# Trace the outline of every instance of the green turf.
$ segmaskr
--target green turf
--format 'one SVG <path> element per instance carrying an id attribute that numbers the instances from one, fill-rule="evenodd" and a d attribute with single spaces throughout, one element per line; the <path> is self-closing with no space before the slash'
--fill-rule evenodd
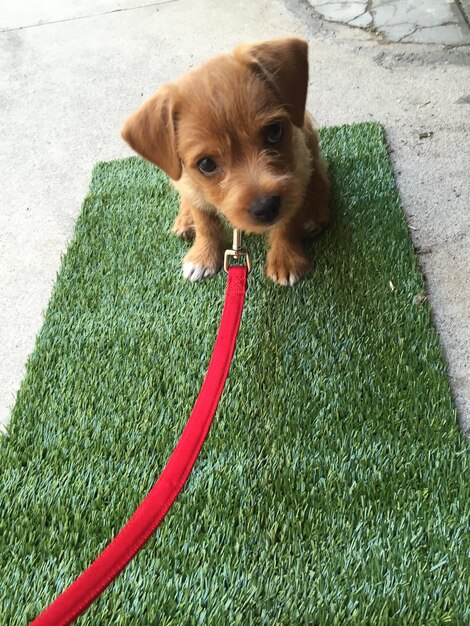
<path id="1" fill-rule="evenodd" d="M 258 237 L 248 238 L 254 264 L 235 360 L 212 430 L 185 489 L 157 534 L 79 623 L 92 625 L 381 624 L 470 624 L 469 553 L 470 488 L 468 448 L 458 430 L 440 347 L 423 294 L 424 285 L 409 238 L 380 127 L 374 123 L 324 129 L 321 138 L 334 183 L 335 225 L 312 246 L 314 270 L 292 290 L 275 286 L 262 276 L 266 244 Z M 225 275 L 194 285 L 182 280 L 180 262 L 188 246 L 169 234 L 178 202 L 165 177 L 144 161 L 134 158 L 98 165 L 61 270 L 0 451 L 1 483 L 0 522 L 0 624 L 23 625 L 60 592 L 105 546 L 141 501 L 167 460 L 195 400 L 210 355 L 223 302 Z"/>

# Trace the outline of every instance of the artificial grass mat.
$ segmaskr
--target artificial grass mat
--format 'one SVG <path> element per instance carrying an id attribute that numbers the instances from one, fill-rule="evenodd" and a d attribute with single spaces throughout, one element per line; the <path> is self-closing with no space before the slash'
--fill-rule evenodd
<path id="1" fill-rule="evenodd" d="M 335 224 L 312 245 L 313 271 L 293 289 L 277 287 L 263 277 L 265 242 L 259 237 L 247 238 L 254 265 L 235 358 L 211 432 L 189 481 L 161 528 L 119 578 L 77 622 L 81 624 L 181 625 L 186 624 L 461 624 L 470 622 L 468 570 L 470 502 L 467 446 L 458 430 L 440 347 L 423 294 L 423 281 L 409 238 L 380 126 L 374 123 L 324 129 L 321 134 L 323 151 L 330 162 L 334 189 Z M 168 234 L 177 209 L 177 198 L 165 177 L 147 162 L 133 158 L 97 165 L 60 273 L 1 447 L 1 624 L 26 624 L 91 562 L 130 516 L 162 470 L 190 412 L 208 363 L 221 311 L 226 281 L 225 275 L 193 285 L 182 279 L 180 264 L 188 245 Z"/>

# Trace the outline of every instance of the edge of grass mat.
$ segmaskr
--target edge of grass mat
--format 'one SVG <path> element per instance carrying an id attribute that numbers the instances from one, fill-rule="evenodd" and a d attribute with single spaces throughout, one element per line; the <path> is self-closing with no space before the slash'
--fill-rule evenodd
<path id="1" fill-rule="evenodd" d="M 246 236 L 253 264 L 234 361 L 208 440 L 184 489 L 155 536 L 77 623 L 143 626 L 305 624 L 437 625 L 470 623 L 470 578 L 468 574 L 470 500 L 468 443 L 459 431 L 445 364 L 394 179 L 381 126 L 372 123 L 321 129 L 321 142 L 333 183 L 334 224 L 309 246 L 313 270 L 294 289 L 275 286 L 264 275 L 266 241 L 260 236 Z M 4 437 L 0 441 L 0 624 L 25 626 L 97 556 L 132 514 L 164 467 L 191 411 L 209 360 L 222 308 L 226 282 L 225 273 L 194 285 L 182 279 L 181 261 L 190 245 L 170 235 L 179 200 L 165 175 L 144 160 L 133 158 L 97 164 L 58 277 Z"/>

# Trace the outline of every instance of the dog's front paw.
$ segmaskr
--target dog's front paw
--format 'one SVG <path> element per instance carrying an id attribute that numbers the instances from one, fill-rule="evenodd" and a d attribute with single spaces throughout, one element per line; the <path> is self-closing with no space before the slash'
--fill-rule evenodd
<path id="1" fill-rule="evenodd" d="M 191 217 L 187 215 L 183 215 L 179 214 L 176 219 L 172 228 L 172 232 L 177 236 L 185 240 L 194 239 L 195 235 L 195 228 L 194 223 Z"/>
<path id="2" fill-rule="evenodd" d="M 283 286 L 292 286 L 298 282 L 308 271 L 310 266 L 308 259 L 301 253 L 291 251 L 279 253 L 271 250 L 268 256 L 265 270 L 266 276 L 276 283 Z"/>
<path id="3" fill-rule="evenodd" d="M 196 251 L 193 247 L 186 256 L 183 262 L 183 274 L 186 279 L 193 282 L 213 276 L 221 269 L 223 262 L 223 256 L 221 251 Z"/>

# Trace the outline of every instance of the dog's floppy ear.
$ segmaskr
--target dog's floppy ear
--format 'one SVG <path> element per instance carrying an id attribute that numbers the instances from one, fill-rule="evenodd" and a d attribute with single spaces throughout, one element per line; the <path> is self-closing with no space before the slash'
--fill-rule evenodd
<path id="1" fill-rule="evenodd" d="M 253 44 L 243 44 L 234 49 L 235 55 L 249 63 L 253 69 L 267 81 L 279 97 L 289 114 L 294 124 L 299 127 L 303 127 L 308 83 L 308 44 L 303 40 L 292 37 L 275 40 L 271 40 Z"/>
<path id="2" fill-rule="evenodd" d="M 168 84 L 159 89 L 156 93 L 142 104 L 126 121 L 121 131 L 122 138 L 139 154 L 156 165 L 167 173 L 172 179 L 177 180 L 181 177 L 182 171 L 181 161 L 177 153 L 175 119 L 175 105 L 174 98 L 176 89 L 174 85 Z"/>

